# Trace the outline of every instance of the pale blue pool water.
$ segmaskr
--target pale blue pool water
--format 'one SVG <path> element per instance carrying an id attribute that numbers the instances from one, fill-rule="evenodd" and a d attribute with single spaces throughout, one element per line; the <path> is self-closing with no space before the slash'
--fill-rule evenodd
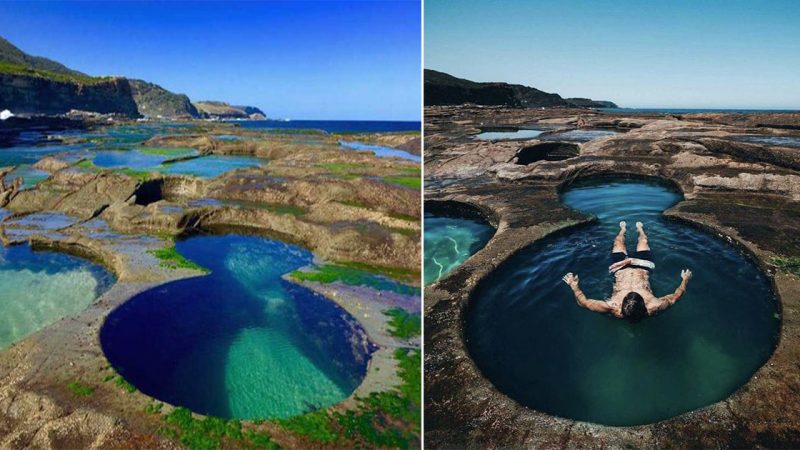
<path id="1" fill-rule="evenodd" d="M 340 146 L 350 149 L 360 151 L 369 151 L 380 157 L 388 158 L 392 157 L 405 159 L 418 162 L 421 162 L 421 157 L 402 150 L 395 149 L 376 145 L 365 144 L 357 142 L 340 141 Z"/>
<path id="2" fill-rule="evenodd" d="M 494 228 L 483 222 L 472 219 L 441 217 L 426 213 L 424 219 L 424 281 L 426 285 L 437 281 L 465 262 L 472 255 L 485 246 L 495 232 Z"/>
<path id="3" fill-rule="evenodd" d="M 6 176 L 6 182 L 8 183 L 18 177 L 23 179 L 22 189 L 30 188 L 42 181 L 46 180 L 50 175 L 48 172 L 36 169 L 26 163 L 18 166 Z"/>
<path id="4" fill-rule="evenodd" d="M 203 178 L 212 178 L 220 175 L 226 172 L 243 168 L 255 167 L 259 167 L 266 164 L 266 160 L 256 158 L 240 156 L 211 155 L 198 158 L 181 161 L 162 166 L 161 172 L 169 174 L 175 174 L 190 175 Z"/>
<path id="5" fill-rule="evenodd" d="M 516 253 L 480 282 L 470 300 L 466 317 L 466 338 L 470 353 L 484 375 L 501 391 L 523 405 L 542 412 L 583 421 L 619 426 L 653 423 L 723 400 L 745 383 L 771 355 L 777 343 L 780 327 L 779 307 L 769 278 L 748 258 L 726 240 L 661 216 L 663 210 L 680 201 L 680 196 L 661 185 L 647 182 L 622 181 L 582 184 L 562 194 L 563 204 L 597 216 L 598 222 L 549 237 Z M 608 271 L 611 247 L 620 220 L 628 221 L 627 249 L 635 250 L 635 221 L 644 222 L 656 266 L 651 275 L 651 285 L 656 296 L 668 295 L 679 285 L 681 269 L 688 268 L 695 272 L 683 297 L 668 310 L 635 324 L 580 308 L 561 277 L 568 272 L 578 273 L 582 290 L 591 298 L 603 300 L 610 294 L 613 280 Z"/>
<path id="6" fill-rule="evenodd" d="M 3 349 L 33 333 L 63 318 L 77 314 L 85 309 L 97 298 L 110 288 L 115 280 L 114 276 L 101 267 L 82 259 L 59 253 L 49 252 L 33 252 L 28 244 L 8 247 L 0 247 L 0 349 Z"/>
<path id="7" fill-rule="evenodd" d="M 475 138 L 482 140 L 513 140 L 532 139 L 537 137 L 544 131 L 540 130 L 522 129 L 515 131 L 506 131 L 484 132 L 477 134 Z"/>

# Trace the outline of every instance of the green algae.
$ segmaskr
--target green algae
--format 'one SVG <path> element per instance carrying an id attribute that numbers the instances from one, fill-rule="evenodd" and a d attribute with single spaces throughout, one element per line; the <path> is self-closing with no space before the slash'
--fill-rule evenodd
<path id="1" fill-rule="evenodd" d="M 800 276 L 800 257 L 774 257 L 772 260 L 773 264 L 777 266 L 779 269 L 797 276 Z"/>
<path id="2" fill-rule="evenodd" d="M 418 235 L 418 230 L 396 227 L 387 227 L 391 232 L 400 234 L 411 237 L 414 237 Z"/>
<path id="3" fill-rule="evenodd" d="M 75 396 L 81 397 L 85 397 L 90 396 L 94 392 L 94 388 L 88 385 L 84 384 L 79 381 L 73 381 L 66 386 Z"/>
<path id="4" fill-rule="evenodd" d="M 164 248 L 147 251 L 161 261 L 160 266 L 172 269 L 176 269 L 180 268 L 196 270 L 208 273 L 209 270 L 187 259 L 177 251 L 174 243 L 172 246 Z"/>
<path id="5" fill-rule="evenodd" d="M 121 174 L 135 178 L 144 181 L 150 178 L 151 172 L 138 170 L 127 168 L 111 168 L 105 169 L 95 165 L 91 160 L 83 160 L 74 165 L 76 167 L 98 173 L 104 170 L 108 170 L 112 172 Z"/>
<path id="6" fill-rule="evenodd" d="M 412 281 L 419 276 L 419 271 L 411 269 L 366 263 L 358 262 L 339 262 L 338 265 L 353 269 L 375 273 L 402 281 Z"/>
<path id="7" fill-rule="evenodd" d="M 337 282 L 353 286 L 367 286 L 374 289 L 381 290 L 391 290 L 406 295 L 416 295 L 420 292 L 417 288 L 378 276 L 357 266 L 351 265 L 347 265 L 350 263 L 338 263 L 334 264 L 326 264 L 319 266 L 315 266 L 312 270 L 306 271 L 295 271 L 290 273 L 289 276 L 294 279 L 300 281 L 308 281 L 326 284 Z"/>
<path id="8" fill-rule="evenodd" d="M 163 403 L 158 402 L 154 402 L 149 404 L 145 406 L 144 411 L 145 413 L 152 414 L 160 414 L 161 411 L 163 407 Z"/>
<path id="9" fill-rule="evenodd" d="M 243 430 L 241 422 L 235 419 L 227 420 L 211 416 L 196 419 L 189 409 L 178 407 L 162 418 L 167 425 L 159 430 L 161 434 L 178 441 L 192 450 L 210 450 L 228 446 L 235 447 L 267 449 L 278 449 L 279 447 L 268 434 L 251 430 Z"/>
<path id="10" fill-rule="evenodd" d="M 325 410 L 320 410 L 282 420 L 278 422 L 283 428 L 292 432 L 306 437 L 313 441 L 324 443 L 332 443 L 336 442 L 339 436 L 335 428 L 330 414 Z"/>
<path id="11" fill-rule="evenodd" d="M 363 398 L 356 398 L 357 407 L 351 410 L 329 413 L 322 410 L 278 422 L 286 429 L 316 442 L 327 444 L 349 444 L 356 443 L 356 447 L 373 448 L 379 447 L 394 448 L 409 448 L 420 432 L 421 426 L 421 353 L 415 349 L 402 348 L 395 351 L 394 356 L 398 363 L 398 374 L 402 383 L 391 390 L 375 393 Z"/>
<path id="12" fill-rule="evenodd" d="M 387 215 L 392 218 L 411 222 L 419 222 L 419 218 L 409 215 L 404 214 L 400 213 L 391 212 L 387 213 Z"/>
<path id="13" fill-rule="evenodd" d="M 196 151 L 191 148 L 180 148 L 158 147 L 145 147 L 136 150 L 140 153 L 148 155 L 169 157 L 172 158 L 193 155 Z"/>
<path id="14" fill-rule="evenodd" d="M 405 339 L 420 335 L 421 331 L 421 314 L 412 314 L 401 308 L 392 308 L 383 312 L 384 314 L 390 317 L 389 326 L 389 334 L 393 336 Z"/>
<path id="15" fill-rule="evenodd" d="M 80 168 L 89 170 L 94 172 L 98 172 L 102 171 L 102 169 L 98 167 L 90 160 L 83 160 L 74 165 Z"/>
<path id="16" fill-rule="evenodd" d="M 139 181 L 144 181 L 150 178 L 151 172 L 132 169 L 130 168 L 122 168 L 113 170 L 114 172 L 126 175 L 141 180 Z"/>
<path id="17" fill-rule="evenodd" d="M 419 176 L 393 176 L 389 177 L 383 177 L 382 180 L 387 183 L 394 184 L 410 188 L 417 189 L 421 189 L 422 181 Z"/>
<path id="18" fill-rule="evenodd" d="M 118 375 L 117 375 L 115 379 L 114 384 L 122 389 L 126 392 L 128 393 L 132 393 L 136 391 L 137 390 L 135 386 L 125 380 L 122 376 Z"/>

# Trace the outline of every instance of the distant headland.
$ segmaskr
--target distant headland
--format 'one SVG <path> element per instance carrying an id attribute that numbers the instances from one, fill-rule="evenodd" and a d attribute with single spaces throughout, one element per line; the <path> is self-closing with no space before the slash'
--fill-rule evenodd
<path id="1" fill-rule="evenodd" d="M 266 119 L 266 114 L 255 106 L 235 106 L 221 101 L 206 101 L 192 102 L 186 95 L 171 92 L 156 84 L 142 80 L 113 76 L 100 77 L 88 75 L 69 68 L 58 62 L 45 58 L 27 54 L 0 36 L 0 110 L 9 110 L 15 114 L 44 115 L 58 115 L 76 111 L 104 114 L 111 114 L 134 118 L 142 117 L 176 119 Z"/>

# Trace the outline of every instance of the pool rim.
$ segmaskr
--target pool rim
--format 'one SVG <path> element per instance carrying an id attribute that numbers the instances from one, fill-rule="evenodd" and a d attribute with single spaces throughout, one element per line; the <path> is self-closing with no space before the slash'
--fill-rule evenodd
<path id="1" fill-rule="evenodd" d="M 520 247 L 499 261 L 495 261 L 492 269 L 485 273 L 472 284 L 459 311 L 460 335 L 467 357 L 480 375 L 481 379 L 491 384 L 492 389 L 521 407 L 536 413 L 567 421 L 590 424 L 596 426 L 622 429 L 647 427 L 668 422 L 714 406 L 723 403 L 735 395 L 751 382 L 758 372 L 769 363 L 781 343 L 783 327 L 783 306 L 774 277 L 754 252 L 740 241 L 708 225 L 669 212 L 687 200 L 685 194 L 678 183 L 670 179 L 654 176 L 625 172 L 587 175 L 565 180 L 556 186 L 560 204 L 565 208 L 588 217 L 586 221 L 577 223 L 553 230 Z M 679 195 L 678 200 L 659 213 L 664 221 L 679 223 L 709 235 L 713 239 L 720 240 L 731 246 L 746 259 L 754 264 L 767 281 L 772 295 L 769 300 L 774 301 L 776 312 L 779 316 L 776 332 L 777 336 L 768 356 L 750 375 L 747 380 L 725 397 L 717 401 L 657 421 L 631 425 L 617 425 L 581 420 L 541 411 L 533 407 L 522 404 L 499 388 L 483 373 L 474 357 L 467 337 L 468 317 L 476 299 L 476 292 L 483 283 L 509 260 L 516 255 L 542 243 L 567 235 L 598 223 L 598 219 L 595 215 L 571 207 L 563 203 L 563 195 L 572 189 L 577 188 L 608 185 L 619 182 L 626 183 L 644 182 L 666 188 L 669 192 Z M 457 268 L 441 279 L 455 272 Z"/>
<path id="2" fill-rule="evenodd" d="M 697 414 L 728 415 L 728 402 L 734 401 L 757 379 L 761 379 L 782 346 L 785 330 L 782 296 L 772 267 L 759 255 L 765 252 L 737 234 L 736 230 L 679 210 L 680 206 L 690 200 L 681 181 L 659 171 L 647 173 L 607 168 L 588 173 L 578 172 L 575 176 L 546 182 L 558 199 L 563 212 L 569 211 L 580 216 L 558 221 L 545 221 L 531 227 L 519 227 L 511 224 L 513 212 L 503 205 L 503 197 L 492 197 L 475 201 L 476 196 L 463 193 L 449 193 L 446 188 L 434 193 L 433 198 L 441 201 L 445 200 L 468 201 L 496 214 L 500 224 L 495 235 L 487 243 L 484 250 L 496 245 L 497 249 L 492 255 L 479 252 L 460 266 L 435 283 L 425 286 L 424 312 L 426 320 L 426 330 L 433 330 L 435 337 L 425 334 L 425 348 L 435 351 L 443 345 L 448 349 L 442 356 L 433 357 L 437 366 L 445 368 L 448 364 L 457 364 L 461 383 L 429 386 L 426 379 L 426 405 L 429 400 L 429 388 L 446 389 L 452 401 L 466 402 L 464 406 L 484 409 L 484 420 L 508 421 L 508 414 L 513 414 L 517 421 L 540 423 L 536 427 L 569 429 L 579 424 L 593 430 L 612 430 L 654 433 L 656 428 L 691 420 Z M 544 413 L 520 404 L 497 389 L 482 373 L 468 351 L 465 333 L 466 310 L 478 283 L 488 276 L 496 267 L 521 250 L 555 234 L 568 232 L 596 221 L 595 217 L 571 209 L 560 201 L 561 193 L 575 182 L 600 182 L 623 179 L 649 181 L 669 187 L 681 195 L 682 199 L 661 213 L 665 219 L 678 221 L 724 239 L 738 249 L 758 267 L 769 281 L 780 317 L 777 340 L 770 356 L 738 389 L 722 400 L 663 420 L 643 425 L 617 426 L 574 420 Z M 457 417 L 453 423 L 433 425 L 439 430 L 454 430 L 457 425 L 472 430 Z M 512 240 L 507 237 L 509 233 L 518 233 L 521 238 Z M 426 367 L 433 363 L 426 351 Z M 430 423 L 426 422 L 426 433 L 431 432 Z M 537 184 L 523 181 L 514 184 Z M 482 399 L 479 407 L 475 402 L 478 398 Z M 516 245 L 518 240 L 523 240 L 524 244 Z M 472 394 L 465 393 L 466 385 Z"/>

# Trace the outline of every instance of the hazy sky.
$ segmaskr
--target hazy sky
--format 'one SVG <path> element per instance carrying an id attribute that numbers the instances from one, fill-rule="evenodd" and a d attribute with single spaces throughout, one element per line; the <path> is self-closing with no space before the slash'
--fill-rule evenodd
<path id="1" fill-rule="evenodd" d="M 687 1 L 605 1 L 425 0 L 425 67 L 476 81 L 503 81 L 524 84 L 567 97 L 588 97 L 613 101 L 625 107 L 768 108 L 800 109 L 800 1 Z"/>
<path id="2" fill-rule="evenodd" d="M 26 52 L 56 60 L 74 69 L 94 75 L 120 75 L 148 80 L 175 92 L 184 93 L 194 100 L 218 100 L 261 107 L 269 116 L 311 119 L 420 120 L 421 8 L 419 1 L 340 2 L 335 1 L 307 2 L 294 1 L 225 3 L 131 2 L 13 2 L 0 2 L 0 34 Z"/>

